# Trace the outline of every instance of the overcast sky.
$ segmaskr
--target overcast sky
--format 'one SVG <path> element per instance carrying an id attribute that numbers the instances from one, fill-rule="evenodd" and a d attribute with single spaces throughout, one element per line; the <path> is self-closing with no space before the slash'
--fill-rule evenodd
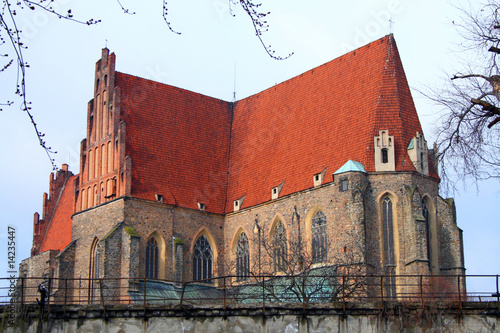
<path id="1" fill-rule="evenodd" d="M 456 44 L 461 41 L 451 22 L 459 20 L 457 10 L 446 1 L 374 0 L 343 1 L 325 0 L 302 1 L 288 0 L 263 1 L 263 10 L 272 12 L 268 17 L 270 28 L 263 38 L 279 56 L 294 52 L 290 59 L 283 61 L 272 60 L 264 51 L 254 33 L 251 22 L 238 6 L 233 6 L 234 18 L 230 13 L 227 0 L 169 0 L 169 20 L 180 36 L 169 31 L 162 18 L 162 1 L 152 0 L 137 5 L 135 1 L 122 0 L 122 5 L 137 13 L 133 15 L 124 14 L 115 0 L 55 0 L 54 6 L 64 12 L 71 8 L 75 18 L 86 20 L 90 18 L 103 20 L 99 25 L 89 26 L 64 21 L 39 10 L 18 12 L 18 23 L 23 31 L 28 48 L 23 55 L 30 65 L 27 74 L 27 97 L 32 102 L 33 114 L 41 131 L 45 133 L 48 145 L 58 152 L 55 156 L 57 165 L 68 163 L 72 172 L 78 173 L 80 141 L 85 137 L 87 103 L 93 96 L 94 68 L 104 46 L 116 53 L 116 69 L 122 72 L 155 80 L 225 100 L 240 99 L 258 92 L 326 62 L 392 32 L 396 41 L 429 146 L 433 144 L 433 126 L 440 109 L 425 100 L 413 88 L 442 85 L 444 73 L 452 74 L 461 69 Z M 45 153 L 38 145 L 36 136 L 27 116 L 16 103 L 0 112 L 0 256 L 0 276 L 7 276 L 6 234 L 8 225 L 16 227 L 17 263 L 29 256 L 32 240 L 33 212 L 41 212 L 43 192 L 48 192 L 51 165 Z M 500 270 L 500 225 L 498 215 L 492 213 L 499 201 L 498 181 L 491 181 L 455 194 L 459 226 L 464 232 L 466 274 L 498 274 Z M 0 102 L 14 99 L 16 71 L 12 68 L 0 76 Z M 469 281 L 470 288 L 491 289 L 494 285 Z M 3 45 L 0 53 L 7 53 Z"/>

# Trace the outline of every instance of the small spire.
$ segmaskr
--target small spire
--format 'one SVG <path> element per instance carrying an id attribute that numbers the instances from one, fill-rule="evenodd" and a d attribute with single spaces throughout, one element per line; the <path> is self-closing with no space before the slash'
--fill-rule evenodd
<path id="1" fill-rule="evenodd" d="M 233 96 L 233 102 L 237 101 L 236 100 L 236 62 L 235 60 L 234 67 L 234 79 Z"/>
<path id="2" fill-rule="evenodd" d="M 388 21 L 389 21 L 389 34 L 393 34 L 393 27 L 394 21 L 392 20 L 392 16 L 391 16 Z"/>

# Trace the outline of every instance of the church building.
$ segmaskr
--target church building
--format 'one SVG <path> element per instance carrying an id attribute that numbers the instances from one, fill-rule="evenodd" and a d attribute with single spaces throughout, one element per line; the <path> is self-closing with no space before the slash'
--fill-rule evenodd
<path id="1" fill-rule="evenodd" d="M 456 222 L 454 200 L 440 197 L 436 150 L 429 148 L 420 124 L 393 35 L 388 35 L 338 58 L 242 100 L 228 102 L 169 85 L 115 71 L 116 55 L 105 48 L 95 67 L 95 87 L 87 109 L 87 135 L 81 142 L 79 174 L 75 175 L 65 165 L 51 176 L 49 194 L 44 194 L 42 215 L 35 213 L 31 257 L 21 262 L 20 276 L 47 278 L 89 279 L 106 278 L 142 278 L 172 281 L 196 281 L 231 275 L 237 283 L 243 283 L 253 274 L 293 274 L 305 269 L 340 265 L 339 259 L 361 265 L 364 274 L 396 276 L 403 275 L 465 275 L 462 233 Z M 403 288 L 395 285 L 386 291 L 396 296 Z M 86 280 L 91 294 L 93 280 Z"/>

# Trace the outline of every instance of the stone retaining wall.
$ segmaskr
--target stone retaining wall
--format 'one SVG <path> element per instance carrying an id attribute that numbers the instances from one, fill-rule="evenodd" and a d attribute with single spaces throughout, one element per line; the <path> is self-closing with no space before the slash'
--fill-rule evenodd
<path id="1" fill-rule="evenodd" d="M 51 306 L 43 322 L 43 332 L 63 333 L 70 332 L 103 332 L 108 333 L 161 332 L 274 332 L 309 332 L 402 332 L 498 332 L 500 325 L 500 304 L 496 302 L 481 302 L 483 303 L 441 304 L 401 304 L 376 303 L 362 304 L 334 304 L 329 307 L 309 307 L 305 309 L 298 307 L 232 307 L 226 309 L 222 306 L 200 307 L 160 307 L 143 309 L 139 306 L 121 306 L 101 308 L 96 306 L 78 307 Z M 37 307 L 26 308 L 25 317 L 17 322 L 18 328 L 1 326 L 3 332 L 37 332 L 39 315 Z M 0 314 L 8 308 L 2 307 Z"/>

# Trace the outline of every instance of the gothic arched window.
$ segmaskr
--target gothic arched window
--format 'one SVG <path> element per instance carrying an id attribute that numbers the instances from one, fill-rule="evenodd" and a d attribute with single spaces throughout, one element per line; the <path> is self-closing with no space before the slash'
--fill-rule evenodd
<path id="1" fill-rule="evenodd" d="M 274 271 L 276 272 L 285 271 L 287 264 L 288 257 L 287 244 L 286 231 L 281 221 L 279 221 L 275 227 L 272 239 L 273 253 L 273 257 Z"/>
<path id="2" fill-rule="evenodd" d="M 312 237 L 312 255 L 313 263 L 323 262 L 327 260 L 327 246 L 326 223 L 326 217 L 322 211 L 318 211 L 315 215 L 312 221 L 311 231 Z"/>
<path id="3" fill-rule="evenodd" d="M 384 254 L 384 258 L 385 274 L 388 275 L 386 282 L 386 296 L 391 298 L 396 296 L 395 269 L 396 265 L 395 252 L 394 229 L 393 210 L 393 205 L 391 199 L 388 197 L 384 197 L 382 204 L 382 222 L 383 234 Z"/>
<path id="4" fill-rule="evenodd" d="M 210 279 L 212 278 L 213 264 L 213 253 L 210 245 L 207 238 L 203 235 L 198 238 L 195 244 L 193 251 L 193 280 L 199 280 Z"/>
<path id="5" fill-rule="evenodd" d="M 382 206 L 382 216 L 384 248 L 384 262 L 385 266 L 391 266 L 395 265 L 394 237 L 393 214 L 392 202 L 390 198 L 386 197 L 383 201 Z"/>
<path id="6" fill-rule="evenodd" d="M 425 220 L 426 234 L 426 242 L 425 242 L 427 250 L 427 257 L 429 261 L 429 267 L 431 267 L 431 242 L 430 237 L 431 239 L 430 232 L 430 226 L 429 211 L 427 207 L 425 198 L 422 198 L 422 214 Z"/>
<path id="7" fill-rule="evenodd" d="M 157 241 L 154 237 L 151 237 L 147 243 L 146 248 L 146 278 L 153 279 L 158 279 L 159 269 L 159 249 Z"/>
<path id="8" fill-rule="evenodd" d="M 99 239 L 95 237 L 91 245 L 90 253 L 89 274 L 89 303 L 93 301 L 95 296 L 97 293 L 95 289 L 98 287 L 98 283 L 94 280 L 99 279 L 100 262 L 100 258 Z"/>
<path id="9" fill-rule="evenodd" d="M 240 234 L 236 247 L 236 267 L 237 281 L 245 280 L 249 278 L 250 267 L 249 256 L 249 247 L 248 238 L 244 232 Z"/>

